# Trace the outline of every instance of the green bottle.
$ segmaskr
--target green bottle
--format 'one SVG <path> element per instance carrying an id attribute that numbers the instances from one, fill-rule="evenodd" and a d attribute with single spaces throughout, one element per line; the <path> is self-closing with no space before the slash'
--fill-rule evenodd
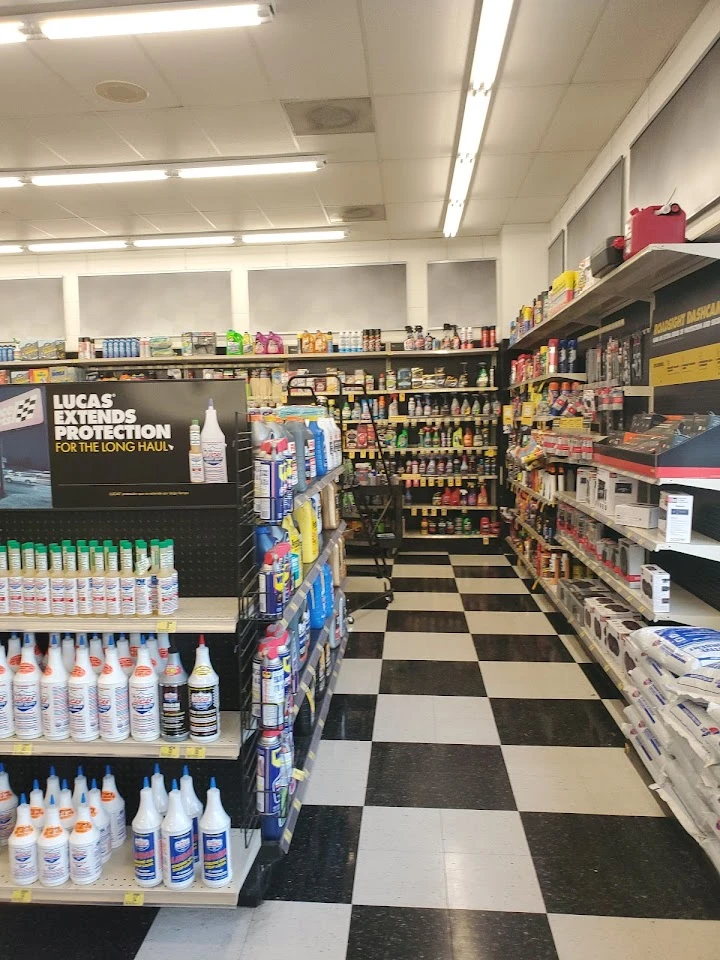
<path id="1" fill-rule="evenodd" d="M 397 437 L 396 446 L 399 448 L 405 448 L 409 446 L 408 434 L 407 429 L 403 428 Z"/>

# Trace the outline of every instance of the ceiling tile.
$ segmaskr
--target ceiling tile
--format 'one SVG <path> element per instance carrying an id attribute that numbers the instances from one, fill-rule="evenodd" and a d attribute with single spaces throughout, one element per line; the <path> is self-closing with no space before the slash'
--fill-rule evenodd
<path id="1" fill-rule="evenodd" d="M 565 0 L 520 0 L 500 80 L 501 86 L 536 86 L 539 81 L 545 84 L 563 84 L 569 82 L 608 0 L 582 0 L 576 3 Z"/>
<path id="2" fill-rule="evenodd" d="M 70 164 L 86 164 L 90 165 L 135 162 L 143 159 L 127 143 L 96 114 L 86 113 L 52 117 L 43 117 L 30 120 L 28 124 L 28 132 L 55 152 Z"/>
<path id="3" fill-rule="evenodd" d="M 463 85 L 473 16 L 474 0 L 423 0 L 419 5 L 418 0 L 360 0 L 365 33 L 371 92 L 375 95 L 385 95 L 459 90 Z"/>
<path id="4" fill-rule="evenodd" d="M 416 201 L 421 202 L 444 200 L 448 186 L 451 157 L 443 157 L 412 160 L 396 160 L 384 161 L 381 165 L 382 180 L 386 202 L 399 203 Z"/>
<path id="5" fill-rule="evenodd" d="M 28 187 L 18 189 L 7 189 L 0 191 L 0 219 L 6 219 L 39 220 L 44 219 L 61 219 L 68 216 L 68 212 L 55 202 L 54 191 L 49 191 Z"/>
<path id="6" fill-rule="evenodd" d="M 139 42 L 151 62 L 165 78 L 181 104 L 189 106 L 212 105 L 231 105 L 251 101 L 269 100 L 273 96 L 266 75 L 260 65 L 250 36 L 251 30 L 214 30 L 143 37 Z M 259 30 L 269 29 L 265 24 Z"/>
<path id="7" fill-rule="evenodd" d="M 159 231 L 149 220 L 132 214 L 128 214 L 120 217 L 108 217 L 92 218 L 91 223 L 105 234 L 109 236 L 116 236 L 152 234 Z"/>
<path id="8" fill-rule="evenodd" d="M 56 166 L 62 164 L 63 160 L 45 144 L 35 139 L 28 131 L 28 121 L 21 120 L 0 121 L 0 165 L 8 169 L 24 169 L 43 166 Z"/>
<path id="9" fill-rule="evenodd" d="M 219 211 L 225 209 L 231 210 L 249 209 L 255 206 L 252 197 L 252 190 L 253 186 L 249 178 L 227 179 L 182 180 L 178 184 L 182 194 L 189 204 L 203 212 L 209 210 Z"/>
<path id="10" fill-rule="evenodd" d="M 413 203 L 387 204 L 386 209 L 391 238 L 398 238 L 441 233 L 441 219 L 443 211 L 443 202 L 428 202 L 426 203 Z"/>
<path id="11" fill-rule="evenodd" d="M 581 178 L 595 156 L 595 151 L 577 151 L 573 152 L 537 154 L 520 191 L 520 197 L 565 197 Z"/>
<path id="12" fill-rule="evenodd" d="M 6 219 L 0 218 L 0 241 L 4 242 L 11 241 L 15 242 L 27 240 L 45 240 L 50 239 L 49 234 L 33 226 L 29 222 L 17 220 Z"/>
<path id="13" fill-rule="evenodd" d="M 552 219 L 559 210 L 564 200 L 564 196 L 522 197 L 513 201 L 506 219 L 506 223 L 544 223 Z"/>
<path id="14" fill-rule="evenodd" d="M 312 182 L 322 203 L 327 204 L 353 204 L 366 203 L 371 204 L 384 202 L 379 165 L 375 161 L 367 163 L 343 163 L 329 164 L 317 174 L 312 176 Z"/>
<path id="15" fill-rule="evenodd" d="M 532 156 L 526 155 L 487 156 L 482 154 L 476 162 L 476 169 L 470 193 L 471 197 L 497 198 L 516 197 L 532 163 Z"/>
<path id="16" fill-rule="evenodd" d="M 112 217 L 130 212 L 119 189 L 111 192 L 104 187 L 96 186 L 33 188 L 32 197 L 40 199 L 46 204 L 52 203 L 56 212 L 52 213 L 38 211 L 25 214 L 26 219 L 36 220 L 61 218 L 69 214 L 94 220 L 99 217 Z M 124 190 L 137 188 L 141 185 L 125 185 Z M 0 203 L 5 199 L 0 196 Z M 28 188 L 28 196 L 32 192 Z"/>
<path id="17" fill-rule="evenodd" d="M 376 116 L 378 144 L 381 159 L 385 160 L 421 157 L 440 157 L 452 154 L 455 142 L 460 100 L 460 92 L 375 97 L 373 102 Z"/>
<path id="18" fill-rule="evenodd" d="M 502 226 L 513 202 L 510 198 L 488 198 L 484 199 L 472 199 L 468 201 L 459 233 L 463 235 L 480 235 L 497 232 Z"/>
<path id="19" fill-rule="evenodd" d="M 114 184 L 103 186 L 103 193 L 123 204 L 126 212 L 149 216 L 156 214 L 174 215 L 188 214 L 191 208 L 184 196 L 182 190 L 182 185 L 176 181 L 171 180 L 161 183 Z"/>
<path id="20" fill-rule="evenodd" d="M 608 0 L 607 6 L 595 32 L 586 49 L 573 79 L 578 82 L 590 82 L 649 79 L 654 73 L 705 5 L 706 0 Z"/>
<path id="21" fill-rule="evenodd" d="M 540 146 L 540 151 L 599 150 L 607 141 L 641 94 L 644 87 L 644 81 L 627 81 L 615 83 L 572 84 L 565 94 Z"/>
<path id="22" fill-rule="evenodd" d="M 322 136 L 307 136 L 297 137 L 298 151 L 307 154 L 321 154 L 326 156 L 329 162 L 352 162 L 375 161 L 379 158 L 375 133 L 365 134 L 337 134 Z"/>
<path id="23" fill-rule="evenodd" d="M 47 116 L 68 113 L 76 113 L 88 108 L 86 102 L 66 83 L 31 53 L 32 43 L 4 45 L 0 59 L 0 118 L 10 117 Z"/>
<path id="24" fill-rule="evenodd" d="M 147 219 L 161 232 L 166 233 L 198 232 L 213 230 L 214 226 L 202 215 L 198 212 L 194 211 L 176 215 L 154 214 L 148 215 Z"/>
<path id="25" fill-rule="evenodd" d="M 217 152 L 212 143 L 186 108 L 175 107 L 167 109 L 108 112 L 103 114 L 103 119 L 146 160 L 195 159 L 216 156 Z"/>
<path id="26" fill-rule="evenodd" d="M 287 229 L 328 226 L 328 219 L 320 205 L 302 206 L 282 205 L 278 206 L 267 205 L 262 208 L 262 212 L 270 222 L 273 228 Z"/>
<path id="27" fill-rule="evenodd" d="M 548 126 L 567 88 L 561 85 L 515 88 L 500 88 L 496 92 L 482 149 L 483 153 L 504 154 L 515 154 L 530 153 L 537 150 Z"/>
<path id="28" fill-rule="evenodd" d="M 191 114 L 222 156 L 256 156 L 297 152 L 285 113 L 278 102 L 246 103 L 235 107 L 203 108 L 193 108 Z"/>
<path id="29" fill-rule="evenodd" d="M 259 230 L 266 229 L 271 225 L 266 217 L 257 209 L 229 211 L 210 211 L 205 214 L 212 222 L 216 230 Z"/>
<path id="30" fill-rule="evenodd" d="M 273 95 L 281 99 L 318 99 L 332 97 L 363 96 L 369 94 L 359 19 L 355 0 L 283 0 L 276 4 L 276 15 L 273 22 L 249 32 L 271 85 Z"/>
<path id="31" fill-rule="evenodd" d="M 104 232 L 96 226 L 82 219 L 76 218 L 65 218 L 54 220 L 34 220 L 29 222 L 30 227 L 49 236 L 59 238 L 72 238 L 98 236 L 105 236 Z"/>

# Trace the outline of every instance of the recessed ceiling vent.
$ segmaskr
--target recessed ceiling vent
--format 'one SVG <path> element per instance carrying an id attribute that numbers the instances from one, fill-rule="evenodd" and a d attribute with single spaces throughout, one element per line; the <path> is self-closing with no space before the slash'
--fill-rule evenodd
<path id="1" fill-rule="evenodd" d="M 386 213 L 384 205 L 380 204 L 374 205 L 356 205 L 331 207 L 327 207 L 326 210 L 330 221 L 334 223 L 348 223 L 368 221 L 384 221 L 386 218 Z"/>
<path id="2" fill-rule="evenodd" d="M 95 88 L 96 93 L 105 100 L 115 103 L 129 104 L 143 102 L 148 96 L 148 91 L 140 85 L 131 82 L 111 80 L 103 82 L 97 84 Z"/>
<path id="3" fill-rule="evenodd" d="M 339 99 L 304 101 L 283 101 L 283 106 L 296 136 L 316 136 L 340 134 L 373 133 L 374 127 L 371 102 L 370 98 L 345 98 Z"/>

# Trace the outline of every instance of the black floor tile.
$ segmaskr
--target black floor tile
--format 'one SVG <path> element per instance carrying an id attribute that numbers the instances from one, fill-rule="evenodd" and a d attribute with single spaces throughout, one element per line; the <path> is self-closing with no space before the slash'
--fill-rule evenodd
<path id="1" fill-rule="evenodd" d="M 450 929 L 449 911 L 440 909 L 360 906 L 355 905 L 352 910 L 347 960 L 454 960 Z M 475 960 L 480 960 L 477 954 Z"/>
<path id="2" fill-rule="evenodd" d="M 552 913 L 641 917 L 646 918 L 720 920 L 720 878 L 699 847 L 673 818 L 633 817 L 538 813 L 522 813 L 522 819 L 548 912 Z"/>
<path id="3" fill-rule="evenodd" d="M 526 594 L 462 594 L 463 607 L 467 611 L 504 612 L 512 613 L 521 612 L 538 612 L 538 607 L 533 597 Z"/>
<path id="4" fill-rule="evenodd" d="M 377 609 L 382 610 L 387 609 L 387 602 L 385 598 L 385 587 L 378 582 L 378 588 L 366 591 L 346 591 L 347 608 L 349 613 L 363 609 Z"/>
<path id="5" fill-rule="evenodd" d="M 378 632 L 350 632 L 345 654 L 345 659 L 382 659 L 384 640 L 384 633 Z"/>
<path id="6" fill-rule="evenodd" d="M 390 609 L 388 613 L 386 631 L 391 632 L 418 632 L 430 634 L 438 632 L 451 633 L 469 633 L 467 622 L 464 612 L 452 611 L 435 611 L 431 610 L 403 611 Z"/>
<path id="7" fill-rule="evenodd" d="M 347 572 L 348 576 L 362 576 L 370 578 L 377 578 L 377 568 L 374 563 L 370 564 L 359 564 L 348 561 L 347 566 Z"/>
<path id="8" fill-rule="evenodd" d="M 557 954 L 547 916 L 540 914 L 462 910 L 449 910 L 449 918 L 454 960 L 557 960 Z"/>
<path id="9" fill-rule="evenodd" d="M 579 665 L 598 695 L 603 699 L 622 699 L 621 693 L 604 670 L 597 663 L 583 663 Z"/>
<path id="10" fill-rule="evenodd" d="M 392 587 L 395 592 L 428 593 L 458 593 L 457 586 L 454 577 L 448 577 L 426 578 L 420 577 L 393 577 L 392 582 Z"/>
<path id="11" fill-rule="evenodd" d="M 475 696 L 482 697 L 486 695 L 483 680 L 477 664 L 473 662 L 395 661 L 383 661 L 380 685 L 380 694 L 444 696 Z"/>
<path id="12" fill-rule="evenodd" d="M 396 558 L 395 562 L 399 564 L 428 565 L 450 565 L 450 559 L 448 554 L 433 554 L 411 553 L 399 553 Z"/>
<path id="13" fill-rule="evenodd" d="M 363 695 L 337 694 L 333 696 L 323 731 L 323 738 L 334 740 L 371 740 L 372 736 L 377 699 L 375 695 Z"/>
<path id="14" fill-rule="evenodd" d="M 453 570 L 456 577 L 465 578 L 504 579 L 513 579 L 517 577 L 517 573 L 512 567 L 506 566 L 467 566 L 460 564 L 453 564 Z"/>
<path id="15" fill-rule="evenodd" d="M 323 806 L 305 806 L 301 811 L 288 854 L 275 864 L 266 899 L 332 903 L 351 903 L 362 811 L 361 807 Z"/>
<path id="16" fill-rule="evenodd" d="M 374 742 L 372 748 L 366 799 L 366 805 L 461 809 L 514 810 L 516 806 L 500 747 L 494 746 L 401 743 Z"/>
<path id="17" fill-rule="evenodd" d="M 503 552 L 499 549 L 497 544 L 493 543 L 486 546 L 478 540 L 460 540 L 455 538 L 447 540 L 444 547 L 448 553 L 453 555 L 488 556 L 502 556 Z"/>
<path id="18" fill-rule="evenodd" d="M 545 614 L 553 627 L 558 634 L 573 634 L 575 631 L 573 627 L 561 613 L 556 611 Z"/>
<path id="19" fill-rule="evenodd" d="M 9 958 L 23 954 L 33 960 L 74 960 L 81 957 L 85 960 L 133 960 L 157 914 L 158 909 L 120 910 L 116 907 L 101 907 L 30 905 L 26 906 L 2 905 L 0 909 L 0 957 Z"/>
<path id="20" fill-rule="evenodd" d="M 624 736 L 602 702 L 598 700 L 579 700 L 492 698 L 491 703 L 501 742 L 505 745 L 573 746 L 623 747 L 625 743 Z"/>
<path id="21" fill-rule="evenodd" d="M 573 662 L 572 658 L 558 637 L 541 635 L 481 635 L 477 634 L 473 637 L 479 661 L 548 662 Z"/>

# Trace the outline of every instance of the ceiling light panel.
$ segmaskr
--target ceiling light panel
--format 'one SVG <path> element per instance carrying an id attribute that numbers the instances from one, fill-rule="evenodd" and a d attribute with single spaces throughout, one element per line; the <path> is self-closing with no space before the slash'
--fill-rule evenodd
<path id="1" fill-rule="evenodd" d="M 167 179 L 167 173 L 163 170 L 139 170 L 135 169 L 117 170 L 44 174 L 33 174 L 30 178 L 32 183 L 36 186 L 71 186 L 159 181 Z"/>
<path id="2" fill-rule="evenodd" d="M 244 244 L 258 244 L 312 242 L 320 242 L 345 239 L 347 233 L 342 230 L 318 230 L 310 231 L 245 234 L 240 237 Z"/>
<path id="3" fill-rule="evenodd" d="M 23 246 L 19 245 L 0 245 L 0 255 L 5 254 L 14 254 L 21 253 L 25 252 Z"/>
<path id="4" fill-rule="evenodd" d="M 0 189 L 4 189 L 11 188 L 20 187 L 24 185 L 22 180 L 18 177 L 14 176 L 0 176 Z"/>
<path id="5" fill-rule="evenodd" d="M 30 252 L 37 253 L 71 252 L 86 251 L 102 251 L 127 249 L 127 242 L 123 240 L 83 241 L 63 242 L 49 242 L 31 243 L 26 246 Z"/>
<path id="6" fill-rule="evenodd" d="M 207 235 L 209 236 L 185 237 L 180 238 L 174 237 L 141 239 L 132 241 L 133 246 L 140 248 L 156 248 L 187 247 L 216 246 L 227 246 L 232 245 L 236 242 L 234 236 L 219 236 Z"/>
<path id="7" fill-rule="evenodd" d="M 482 7 L 475 50 L 470 75 L 470 84 L 472 88 L 490 91 L 496 79 L 515 0 L 484 0 Z"/>
<path id="8" fill-rule="evenodd" d="M 183 179 L 200 179 L 226 177 L 242 177 L 317 172 L 324 165 L 324 158 L 317 159 L 283 160 L 237 164 L 214 165 L 178 168 L 178 176 Z"/>
<path id="9" fill-rule="evenodd" d="M 25 24 L 21 21 L 0 21 L 0 44 L 12 44 L 25 42 L 29 39 L 28 35 L 24 30 Z"/>

